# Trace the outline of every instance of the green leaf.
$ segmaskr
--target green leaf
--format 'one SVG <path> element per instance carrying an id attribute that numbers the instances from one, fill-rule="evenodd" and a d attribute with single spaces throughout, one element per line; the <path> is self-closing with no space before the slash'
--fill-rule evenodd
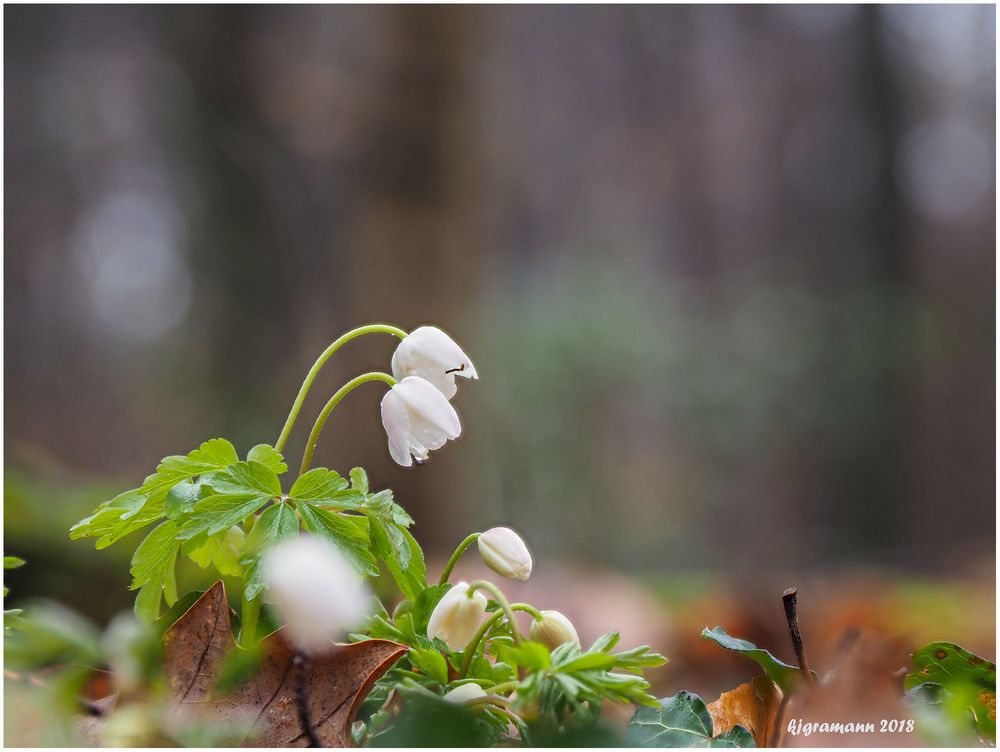
<path id="1" fill-rule="evenodd" d="M 707 708 L 698 695 L 681 690 L 676 695 L 662 700 L 657 707 L 642 707 L 637 710 L 628 724 L 628 745 L 643 747 L 755 747 L 752 735 L 741 726 L 736 726 L 726 733 L 713 738 L 713 723 Z"/>
<path id="2" fill-rule="evenodd" d="M 287 470 L 287 465 L 284 461 L 282 454 L 269 444 L 258 444 L 251 449 L 247 455 L 247 460 L 258 462 L 271 470 L 278 475 L 284 474 Z"/>
<path id="3" fill-rule="evenodd" d="M 217 494 L 205 498 L 198 502 L 191 515 L 178 532 L 178 538 L 182 540 L 191 538 L 201 533 L 206 533 L 211 536 L 228 529 L 254 513 L 270 501 L 271 495 L 250 492 L 239 493 Z"/>
<path id="4" fill-rule="evenodd" d="M 3 556 L 3 567 L 5 570 L 10 569 L 14 569 L 22 566 L 26 563 L 25 560 L 15 556 Z"/>
<path id="5" fill-rule="evenodd" d="M 703 638 L 712 640 L 724 648 L 744 655 L 758 664 L 764 671 L 766 675 L 786 693 L 793 691 L 802 677 L 800 669 L 795 666 L 782 662 L 765 649 L 759 648 L 751 642 L 728 635 L 720 625 L 711 630 L 705 628 L 702 633 Z"/>
<path id="6" fill-rule="evenodd" d="M 350 471 L 349 475 L 351 483 L 351 487 L 362 494 L 367 496 L 369 489 L 369 484 L 366 472 L 362 467 L 355 467 Z"/>
<path id="7" fill-rule="evenodd" d="M 548 648 L 541 643 L 524 641 L 516 646 L 500 646 L 498 658 L 502 661 L 513 666 L 519 666 L 534 671 L 543 671 L 551 666 L 551 658 Z"/>
<path id="8" fill-rule="evenodd" d="M 169 491 L 177 484 L 195 477 L 215 472 L 237 462 L 238 458 L 232 444 L 223 439 L 213 439 L 202 444 L 186 456 L 175 455 L 164 458 L 159 464 L 155 473 L 147 477 L 140 488 L 127 491 L 99 505 L 92 514 L 72 527 L 69 534 L 72 539 L 87 537 L 99 537 L 95 547 L 102 549 L 161 518 L 166 514 L 166 499 Z M 182 504 L 182 500 L 174 500 L 171 511 L 179 511 L 178 504 Z"/>
<path id="9" fill-rule="evenodd" d="M 168 490 L 164 503 L 164 511 L 169 519 L 175 519 L 190 513 L 199 499 L 212 494 L 212 488 L 200 480 L 183 480 Z"/>
<path id="10" fill-rule="evenodd" d="M 255 599 L 263 590 L 264 586 L 262 573 L 260 565 L 260 557 L 253 559 L 245 569 L 243 581 L 244 597 L 247 601 Z"/>
<path id="11" fill-rule="evenodd" d="M 136 600 L 135 610 L 138 616 L 147 621 L 155 620 L 159 616 L 161 596 L 166 599 L 168 606 L 177 600 L 174 570 L 176 559 L 180 544 L 175 538 L 177 531 L 176 523 L 168 520 L 156 528 L 141 542 L 132 557 L 131 572 L 133 579 L 131 589 L 141 588 Z"/>
<path id="12" fill-rule="evenodd" d="M 246 541 L 244 549 L 244 560 L 260 552 L 285 538 L 295 535 L 299 528 L 298 519 L 294 511 L 288 503 L 278 503 L 264 511 L 257 519 Z"/>
<path id="13" fill-rule="evenodd" d="M 239 577 L 243 575 L 243 569 L 239 562 L 242 557 L 242 553 L 246 537 L 242 529 L 238 526 L 232 526 L 226 531 L 210 536 L 203 534 L 187 541 L 182 544 L 181 553 L 186 555 L 200 567 L 205 569 L 212 565 L 220 575 Z M 187 550 L 187 544 L 197 544 L 191 551 Z"/>
<path id="14" fill-rule="evenodd" d="M 940 692 L 924 691 L 941 698 L 941 702 L 953 716 L 969 712 L 974 716 L 976 727 L 981 737 L 994 741 L 996 737 L 995 709 L 996 705 L 996 667 L 993 662 L 974 654 L 952 642 L 934 642 L 920 648 L 913 653 L 913 670 L 904 677 L 904 688 L 913 692 L 912 697 L 921 697 L 915 692 L 919 687 L 939 686 Z"/>
<path id="15" fill-rule="evenodd" d="M 411 534 L 405 528 L 398 528 L 391 524 L 386 525 L 375 517 L 370 517 L 370 530 L 371 540 L 377 557 L 385 561 L 386 565 L 401 591 L 407 598 L 415 598 L 427 587 L 425 563 L 422 550 Z M 399 532 L 393 535 L 390 542 L 389 528 L 393 528 Z M 402 564 L 405 558 L 407 564 Z"/>
<path id="16" fill-rule="evenodd" d="M 370 549 L 368 526 L 365 518 L 342 515 L 301 502 L 298 506 L 305 528 L 312 533 L 332 541 L 350 561 L 360 574 L 370 576 L 378 575 L 379 569 Z"/>
<path id="17" fill-rule="evenodd" d="M 360 508 L 365 497 L 357 491 L 349 489 L 347 480 L 334 471 L 323 468 L 316 468 L 297 478 L 288 495 L 297 501 L 306 502 L 314 505 L 331 506 L 352 509 Z"/>
<path id="18" fill-rule="evenodd" d="M 409 657 L 412 663 L 419 668 L 426 674 L 434 679 L 439 683 L 443 685 L 448 684 L 448 670 L 447 663 L 444 657 L 440 652 L 430 649 L 415 649 L 410 652 Z"/>
<path id="19" fill-rule="evenodd" d="M 211 481 L 211 486 L 219 494 L 233 494 L 254 492 L 272 497 L 280 496 L 282 492 L 280 481 L 274 470 L 256 461 L 238 462 L 213 475 Z"/>

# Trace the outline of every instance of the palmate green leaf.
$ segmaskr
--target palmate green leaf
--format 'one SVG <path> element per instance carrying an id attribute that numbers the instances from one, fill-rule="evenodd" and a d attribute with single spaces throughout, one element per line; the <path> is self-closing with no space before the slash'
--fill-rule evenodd
<path id="1" fill-rule="evenodd" d="M 698 695 L 682 691 L 671 697 L 663 699 L 657 707 L 642 707 L 638 709 L 628 724 L 627 742 L 630 746 L 649 747 L 697 747 L 701 748 L 738 747 L 755 747 L 752 734 L 741 726 L 735 726 L 724 734 L 714 737 L 712 719 L 705 704 Z"/>
<path id="2" fill-rule="evenodd" d="M 211 480 L 211 488 L 219 494 L 237 494 L 254 492 L 272 497 L 280 496 L 282 492 L 280 481 L 274 470 L 259 462 L 253 461 L 237 462 L 221 471 L 213 474 Z"/>
<path id="3" fill-rule="evenodd" d="M 803 677 L 799 668 L 785 663 L 775 657 L 768 651 L 759 647 L 748 641 L 728 635 L 722 627 L 718 626 L 711 630 L 705 628 L 702 633 L 703 638 L 712 640 L 724 648 L 744 655 L 758 664 L 764 671 L 768 678 L 780 687 L 784 693 L 792 692 Z"/>
<path id="4" fill-rule="evenodd" d="M 420 669 L 427 675 L 443 685 L 448 684 L 448 668 L 447 663 L 443 655 L 438 651 L 431 649 L 414 649 L 409 653 L 409 657 L 414 666 Z"/>
<path id="5" fill-rule="evenodd" d="M 247 461 L 254 461 L 264 465 L 277 475 L 281 475 L 287 472 L 287 465 L 284 461 L 282 454 L 269 444 L 258 444 L 251 449 L 247 455 Z"/>
<path id="6" fill-rule="evenodd" d="M 155 473 L 147 477 L 141 487 L 123 493 L 97 507 L 93 514 L 74 525 L 70 531 L 70 538 L 97 537 L 96 548 L 102 549 L 161 518 L 167 513 L 165 504 L 168 493 L 178 483 L 223 469 L 238 461 L 235 450 L 229 442 L 223 439 L 213 439 L 202 444 L 186 456 L 170 456 L 161 461 Z"/>
<path id="7" fill-rule="evenodd" d="M 180 543 L 176 540 L 177 526 L 173 521 L 166 521 L 152 531 L 139 545 L 132 557 L 131 572 L 133 579 L 131 589 L 141 589 L 135 604 L 136 615 L 146 622 L 154 620 L 159 616 L 161 597 L 171 606 L 177 599 L 175 572 L 175 565 Z"/>
<path id="8" fill-rule="evenodd" d="M 342 515 L 301 502 L 297 505 L 305 527 L 309 532 L 329 540 L 337 546 L 360 574 L 368 576 L 377 576 L 379 571 L 375 558 L 372 554 L 367 520 L 363 517 Z"/>
<path id="9" fill-rule="evenodd" d="M 234 525 L 227 530 L 211 536 L 203 533 L 182 543 L 181 554 L 187 556 L 203 569 L 213 566 L 220 575 L 239 577 L 243 575 L 243 569 L 240 562 L 246 536 L 240 527 Z"/>
<path id="10" fill-rule="evenodd" d="M 347 480 L 334 471 L 323 468 L 314 468 L 301 476 L 295 481 L 288 495 L 297 501 L 305 502 L 317 506 L 331 507 L 347 509 L 359 509 L 364 501 L 364 494 L 349 488 Z"/>
<path id="11" fill-rule="evenodd" d="M 407 598 L 416 598 L 427 587 L 426 578 L 426 570 L 422 549 L 406 528 L 399 528 L 391 523 L 387 524 L 375 517 L 369 517 L 371 542 L 377 557 L 383 560 L 401 591 Z M 390 528 L 394 533 L 389 533 Z"/>
<path id="12" fill-rule="evenodd" d="M 244 558 L 255 555 L 285 538 L 295 535 L 299 529 L 298 519 L 293 508 L 287 503 L 278 503 L 265 510 L 257 519 L 245 543 Z"/>
<path id="13" fill-rule="evenodd" d="M 193 511 L 178 532 L 178 539 L 186 540 L 201 534 L 214 535 L 230 528 L 256 512 L 270 501 L 271 496 L 257 492 L 217 494 L 205 498 L 197 503 Z"/>

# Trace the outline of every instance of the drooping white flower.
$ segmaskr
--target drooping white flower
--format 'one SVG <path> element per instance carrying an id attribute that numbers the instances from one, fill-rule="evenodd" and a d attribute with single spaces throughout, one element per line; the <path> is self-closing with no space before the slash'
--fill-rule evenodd
<path id="1" fill-rule="evenodd" d="M 393 355 L 391 363 L 393 376 L 400 380 L 408 376 L 420 376 L 428 381 L 450 400 L 457 392 L 455 376 L 478 380 L 477 371 L 469 358 L 464 352 L 447 334 L 434 326 L 422 326 L 414 330 L 401 341 Z"/>
<path id="2" fill-rule="evenodd" d="M 556 610 L 541 610 L 542 620 L 533 620 L 529 630 L 529 636 L 531 640 L 541 643 L 552 649 L 567 642 L 573 642 L 580 646 L 579 636 L 573 624 L 566 616 Z"/>
<path id="3" fill-rule="evenodd" d="M 527 580 L 530 576 L 532 569 L 532 558 L 522 538 L 514 531 L 506 527 L 494 527 L 481 534 L 477 542 L 480 553 L 486 564 L 497 573 L 508 578 L 520 580 Z"/>
<path id="4" fill-rule="evenodd" d="M 430 451 L 441 448 L 448 440 L 457 438 L 461 433 L 461 425 L 456 411 L 442 393 L 423 378 L 416 376 L 408 376 L 392 387 L 383 398 L 381 405 L 381 417 L 388 439 L 390 455 L 400 466 L 411 467 L 414 457 L 418 461 L 426 460 Z"/>
<path id="5" fill-rule="evenodd" d="M 454 688 L 443 695 L 443 699 L 455 703 L 462 703 L 482 697 L 486 697 L 486 693 L 479 684 L 473 683 L 467 683 Z"/>
<path id="6" fill-rule="evenodd" d="M 470 597 L 468 584 L 464 581 L 456 584 L 443 596 L 433 610 L 428 622 L 427 635 L 429 639 L 442 639 L 452 650 L 460 650 L 466 648 L 487 616 L 487 599 L 478 589 Z"/>
<path id="7" fill-rule="evenodd" d="M 371 594 L 365 583 L 337 548 L 325 540 L 307 534 L 282 541 L 263 554 L 262 572 L 269 599 L 275 606 L 286 627 L 286 633 L 294 644 L 304 652 L 317 653 L 329 649 L 335 640 L 342 639 L 352 630 L 362 626 L 370 614 Z"/>

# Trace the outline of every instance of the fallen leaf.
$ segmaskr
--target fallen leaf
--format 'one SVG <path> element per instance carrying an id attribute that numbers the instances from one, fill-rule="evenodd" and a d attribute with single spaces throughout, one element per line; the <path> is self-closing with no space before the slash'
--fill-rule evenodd
<path id="1" fill-rule="evenodd" d="M 301 726 L 295 701 L 294 649 L 283 637 L 280 630 L 264 639 L 261 666 L 245 683 L 228 693 L 214 691 L 216 676 L 227 654 L 235 648 L 230 629 L 230 614 L 223 584 L 221 580 L 202 596 L 165 634 L 164 666 L 176 712 L 223 724 L 237 724 L 245 720 L 253 727 L 244 740 L 245 745 L 283 747 L 309 745 Z M 346 645 L 338 645 L 327 655 L 310 658 L 304 665 L 306 694 L 309 714 L 317 738 L 327 747 L 347 747 L 351 741 L 350 728 L 361 702 L 374 684 L 408 648 L 390 641 L 373 639 Z"/>
<path id="2" fill-rule="evenodd" d="M 731 691 L 723 693 L 716 701 L 707 705 L 716 734 L 723 734 L 738 725 L 750 731 L 757 747 L 769 746 L 769 741 L 772 737 L 778 709 L 782 699 L 781 691 L 765 676 L 757 676 L 750 682 L 743 684 Z"/>

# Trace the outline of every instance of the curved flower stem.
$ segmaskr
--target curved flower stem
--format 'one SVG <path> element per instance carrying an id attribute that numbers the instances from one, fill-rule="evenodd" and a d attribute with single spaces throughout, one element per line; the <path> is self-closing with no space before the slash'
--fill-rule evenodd
<path id="1" fill-rule="evenodd" d="M 330 413 L 345 396 L 354 389 L 363 384 L 372 381 L 382 381 L 391 387 L 397 384 L 396 379 L 386 373 L 378 372 L 370 372 L 356 377 L 345 384 L 331 397 L 317 418 L 310 433 L 304 452 L 299 472 L 300 477 L 309 469 L 318 438 Z"/>
<path id="2" fill-rule="evenodd" d="M 502 608 L 492 614 L 480 627 L 464 651 L 463 662 L 458 674 L 458 678 L 465 678 L 473 658 L 480 643 L 490 628 L 502 618 L 506 616 L 510 623 L 515 642 L 519 641 L 519 637 L 516 624 L 513 620 L 513 611 L 524 611 L 532 614 L 535 619 L 543 618 L 538 610 L 526 603 L 509 604 L 509 611 Z M 479 584 L 474 582 L 473 587 Z"/>
<path id="3" fill-rule="evenodd" d="M 294 401 L 289 414 L 278 438 L 274 446 L 277 451 L 282 451 L 299 414 L 303 403 L 315 379 L 323 365 L 342 345 L 359 336 L 370 333 L 383 333 L 396 336 L 401 339 L 407 336 L 406 331 L 387 324 L 371 324 L 356 328 L 344 334 L 329 345 L 317 359 L 307 374 Z"/>
<path id="4" fill-rule="evenodd" d="M 446 564 L 438 584 L 443 585 L 447 583 L 454 567 L 461 556 L 468 547 L 480 537 L 481 533 L 477 532 L 469 535 L 460 543 Z"/>

